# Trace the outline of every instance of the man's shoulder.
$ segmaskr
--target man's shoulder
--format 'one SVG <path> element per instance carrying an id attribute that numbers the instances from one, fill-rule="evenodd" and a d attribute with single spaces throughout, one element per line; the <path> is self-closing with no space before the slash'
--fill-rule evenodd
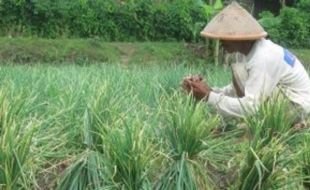
<path id="1" fill-rule="evenodd" d="M 282 60 L 283 54 L 283 49 L 282 47 L 275 44 L 271 41 L 266 39 L 260 39 L 255 45 L 255 49 L 253 53 L 248 61 L 247 67 L 248 69 L 253 68 L 262 68 L 266 69 L 276 65 L 275 63 L 280 62 L 278 61 Z"/>
<path id="2" fill-rule="evenodd" d="M 267 39 L 261 39 L 258 43 L 255 54 L 254 58 L 255 57 L 258 59 L 262 59 L 266 61 L 269 60 L 280 59 L 278 58 L 283 57 L 283 47 L 277 44 L 272 42 L 271 40 Z"/>
<path id="3" fill-rule="evenodd" d="M 272 51 L 280 51 L 284 48 L 279 45 L 275 43 L 269 39 L 261 39 L 258 44 L 259 50 L 264 52 L 268 51 L 267 52 L 271 50 Z"/>

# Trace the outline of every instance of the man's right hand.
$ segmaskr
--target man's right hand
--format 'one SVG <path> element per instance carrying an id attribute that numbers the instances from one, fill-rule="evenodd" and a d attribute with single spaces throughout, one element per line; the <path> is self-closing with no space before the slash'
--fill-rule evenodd
<path id="1" fill-rule="evenodd" d="M 211 91 L 211 89 L 206 83 L 202 81 L 204 79 L 200 76 L 196 75 L 197 76 L 189 76 L 184 78 L 182 82 L 182 87 L 188 94 L 192 93 L 196 100 L 207 100 L 209 95 Z"/>
<path id="2" fill-rule="evenodd" d="M 191 92 L 192 88 L 191 86 L 191 82 L 199 82 L 203 80 L 203 78 L 199 75 L 187 75 L 189 76 L 184 77 L 182 81 L 181 85 L 183 89 L 183 90 L 189 94 Z"/>

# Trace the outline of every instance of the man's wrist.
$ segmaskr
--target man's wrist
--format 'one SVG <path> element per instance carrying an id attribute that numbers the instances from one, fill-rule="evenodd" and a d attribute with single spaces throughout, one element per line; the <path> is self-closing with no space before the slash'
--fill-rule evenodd
<path id="1" fill-rule="evenodd" d="M 212 91 L 212 89 L 208 89 L 210 90 L 207 92 L 202 100 L 204 101 L 208 101 L 210 94 Z"/>

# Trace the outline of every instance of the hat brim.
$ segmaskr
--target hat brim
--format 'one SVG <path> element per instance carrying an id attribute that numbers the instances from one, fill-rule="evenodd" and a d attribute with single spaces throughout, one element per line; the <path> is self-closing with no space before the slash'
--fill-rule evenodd
<path id="1" fill-rule="evenodd" d="M 235 41 L 252 40 L 257 40 L 263 38 L 265 38 L 267 36 L 267 32 L 262 32 L 261 34 L 249 35 L 229 35 L 213 34 L 205 32 L 201 32 L 200 35 L 204 37 L 215 39 L 231 41 Z"/>

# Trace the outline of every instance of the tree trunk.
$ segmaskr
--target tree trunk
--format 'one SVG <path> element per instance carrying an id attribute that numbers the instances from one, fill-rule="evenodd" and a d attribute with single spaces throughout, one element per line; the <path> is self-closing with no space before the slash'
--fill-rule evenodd
<path id="1" fill-rule="evenodd" d="M 215 40 L 215 44 L 214 55 L 214 61 L 216 66 L 220 65 L 219 64 L 219 58 L 220 44 L 219 40 Z"/>
<path id="2" fill-rule="evenodd" d="M 251 13 L 252 14 L 253 14 L 254 0 L 239 0 L 239 4 L 241 4 L 245 9 L 246 7 L 247 11 Z"/>
<path id="3" fill-rule="evenodd" d="M 279 0 L 267 1 L 269 2 L 265 1 L 259 0 L 254 0 L 255 5 L 254 10 L 254 15 L 257 19 L 259 17 L 259 13 L 261 13 L 263 11 L 271 11 L 273 14 L 278 15 L 281 8 L 281 4 Z"/>
<path id="4" fill-rule="evenodd" d="M 282 8 L 286 6 L 286 0 L 280 0 L 281 6 Z"/>

